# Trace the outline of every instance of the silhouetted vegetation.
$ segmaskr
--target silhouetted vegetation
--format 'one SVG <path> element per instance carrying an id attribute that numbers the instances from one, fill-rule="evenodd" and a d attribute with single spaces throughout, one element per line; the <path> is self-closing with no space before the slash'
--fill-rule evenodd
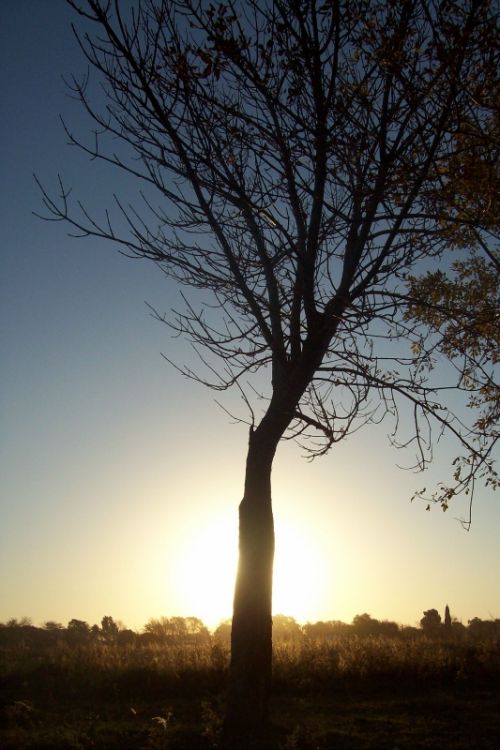
<path id="1" fill-rule="evenodd" d="M 299 624 L 291 616 L 274 616 L 274 700 L 279 744 L 283 750 L 388 747 L 397 740 L 400 748 L 423 747 L 419 742 L 425 737 L 425 747 L 439 747 L 447 720 L 455 734 L 461 726 L 461 740 L 452 733 L 445 746 L 452 748 L 491 748 L 500 746 L 500 730 L 494 720 L 495 697 L 500 686 L 500 619 L 485 621 L 475 618 L 463 626 L 446 610 L 443 624 L 437 609 L 424 611 L 420 628 L 402 626 L 390 621 L 380 621 L 365 613 L 356 616 L 350 624 L 334 621 Z M 114 748 L 122 750 L 148 748 L 215 748 L 221 726 L 229 658 L 230 622 L 222 622 L 212 634 L 198 617 L 150 619 L 140 633 L 133 631 L 106 615 L 98 626 L 74 618 L 65 626 L 52 620 L 37 628 L 26 618 L 0 624 L 0 661 L 2 665 L 1 718 L 5 727 L 0 734 L 1 750 L 12 748 Z M 430 729 L 429 716 L 441 715 L 441 730 Z M 372 721 L 362 726 L 361 716 L 372 716 Z M 370 744 L 375 730 L 380 743 Z M 335 715 L 327 708 L 336 705 Z"/>

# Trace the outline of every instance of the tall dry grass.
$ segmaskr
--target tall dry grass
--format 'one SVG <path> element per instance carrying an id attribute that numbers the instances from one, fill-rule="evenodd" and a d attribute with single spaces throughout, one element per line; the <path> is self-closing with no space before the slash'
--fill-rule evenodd
<path id="1" fill-rule="evenodd" d="M 212 638 L 202 644 L 184 643 L 155 643 L 139 638 L 128 644 L 106 643 L 95 641 L 71 644 L 62 638 L 50 643 L 30 643 L 24 640 L 0 644 L 1 670 L 4 684 L 11 687 L 24 685 L 33 688 L 39 685 L 46 695 L 61 695 L 78 692 L 83 696 L 99 693 L 118 697 L 175 693 L 188 696 L 223 690 L 229 661 L 229 646 Z M 303 638 L 276 642 L 274 646 L 274 682 L 276 691 L 297 691 L 335 688 L 346 684 L 411 685 L 470 682 L 500 683 L 500 641 L 481 641 L 433 639 L 421 635 L 417 638 L 405 639 L 398 637 L 349 635 L 336 637 L 325 641 Z"/>

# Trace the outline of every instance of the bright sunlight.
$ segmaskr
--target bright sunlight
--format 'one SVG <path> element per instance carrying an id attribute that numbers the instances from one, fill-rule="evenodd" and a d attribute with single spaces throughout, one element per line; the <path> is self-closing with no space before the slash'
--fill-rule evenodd
<path id="1" fill-rule="evenodd" d="M 279 518 L 275 518 L 275 556 L 274 571 L 273 612 L 291 616 L 301 623 L 315 618 L 315 613 L 322 608 L 322 602 L 324 566 L 318 554 L 315 542 L 309 537 L 296 525 L 287 519 L 283 521 Z"/>
<path id="2" fill-rule="evenodd" d="M 177 600 L 181 606 L 178 614 L 199 617 L 209 627 L 213 628 L 222 620 L 231 617 L 232 602 L 237 565 L 237 525 L 225 519 L 217 522 L 209 522 L 197 531 L 183 547 L 176 569 L 179 590 Z M 289 522 L 275 519 L 276 545 L 274 577 L 273 612 L 289 615 L 302 622 L 312 618 L 320 605 L 320 587 L 323 567 L 318 557 L 313 540 L 306 537 L 300 529 Z"/>
<path id="3" fill-rule="evenodd" d="M 237 563 L 237 525 L 227 520 L 208 522 L 184 542 L 177 567 L 179 589 L 177 599 L 182 605 L 179 611 L 181 615 L 199 617 L 208 627 L 213 628 L 222 620 L 230 617 Z"/>

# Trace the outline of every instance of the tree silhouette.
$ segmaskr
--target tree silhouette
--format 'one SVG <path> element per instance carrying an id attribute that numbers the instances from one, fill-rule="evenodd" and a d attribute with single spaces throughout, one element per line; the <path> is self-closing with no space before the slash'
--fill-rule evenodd
<path id="1" fill-rule="evenodd" d="M 67 633 L 70 639 L 74 641 L 85 641 L 89 639 L 91 634 L 91 629 L 86 621 L 82 621 L 78 619 L 73 618 L 68 622 L 67 629 Z"/>
<path id="2" fill-rule="evenodd" d="M 119 629 L 118 625 L 111 616 L 104 616 L 101 621 L 101 634 L 105 641 L 113 643 L 117 640 Z"/>
<path id="3" fill-rule="evenodd" d="M 444 627 L 448 635 L 451 631 L 452 627 L 452 622 L 451 617 L 450 610 L 448 605 L 446 605 L 445 610 L 444 623 Z"/>
<path id="4" fill-rule="evenodd" d="M 441 617 L 436 609 L 431 609 L 423 612 L 423 616 L 420 621 L 421 627 L 426 634 L 430 635 L 434 635 L 438 633 L 440 629 L 441 625 Z"/>
<path id="5" fill-rule="evenodd" d="M 100 76 L 106 100 L 101 110 L 93 102 L 86 82 L 74 79 L 70 85 L 98 126 L 88 143 L 66 128 L 68 140 L 86 153 L 134 176 L 142 187 L 141 202 L 128 207 L 115 198 L 124 233 L 109 213 L 92 217 L 61 182 L 58 200 L 43 192 L 51 218 L 69 221 L 79 235 L 111 239 L 126 255 L 149 259 L 182 285 L 199 291 L 165 322 L 193 343 L 200 356 L 200 369 L 184 368 L 184 374 L 216 389 L 239 388 L 248 411 L 249 439 L 243 499 L 239 507 L 239 560 L 232 625 L 231 666 L 226 736 L 229 747 L 255 745 L 266 725 L 271 674 L 271 610 L 274 539 L 270 468 L 280 439 L 297 438 L 312 456 L 322 455 L 345 436 L 369 422 L 391 419 L 393 445 L 408 448 L 417 469 L 427 467 L 436 437 L 445 432 L 457 441 L 457 456 L 467 464 L 467 473 L 442 484 L 434 498 L 446 505 L 458 491 L 469 491 L 478 477 L 495 484 L 490 453 L 497 434 L 488 420 L 467 422 L 455 408 L 458 392 L 470 397 L 482 387 L 468 376 L 483 364 L 472 350 L 463 364 L 455 348 L 444 350 L 440 339 L 426 341 L 422 331 L 436 331 L 442 300 L 424 296 L 413 280 L 435 268 L 446 269 L 470 246 L 470 226 L 481 226 L 482 217 L 452 210 L 443 228 L 441 205 L 465 189 L 452 172 L 453 159 L 467 154 L 467 140 L 456 138 L 465 119 L 483 121 L 477 92 L 498 86 L 493 5 L 479 0 L 358 0 L 319 4 L 311 0 L 245 0 L 206 4 L 193 0 L 144 0 L 125 12 L 112 0 L 68 0 L 86 27 L 78 39 L 91 68 Z M 468 313 L 461 301 L 447 300 L 446 319 L 463 321 Z M 456 370 L 435 368 L 439 356 L 451 357 Z M 488 257 L 489 247 L 478 243 L 475 252 Z"/>
<path id="6" fill-rule="evenodd" d="M 154 640 L 167 643 L 197 643 L 201 644 L 208 641 L 210 636 L 209 631 L 201 620 L 195 617 L 173 617 L 169 618 L 163 617 L 158 618 L 151 618 L 144 627 L 144 632 Z"/>
<path id="7" fill-rule="evenodd" d="M 352 624 L 354 631 L 358 634 L 363 636 L 374 635 L 378 634 L 380 631 L 380 625 L 379 621 L 373 618 L 367 613 L 354 616 Z"/>
<path id="8" fill-rule="evenodd" d="M 59 622 L 50 620 L 45 622 L 43 626 L 45 630 L 49 631 L 50 632 L 61 632 L 64 628 L 63 624 Z"/>
<path id="9" fill-rule="evenodd" d="M 280 614 L 273 616 L 273 640 L 288 643 L 298 640 L 302 637 L 302 630 L 300 626 L 293 617 Z"/>

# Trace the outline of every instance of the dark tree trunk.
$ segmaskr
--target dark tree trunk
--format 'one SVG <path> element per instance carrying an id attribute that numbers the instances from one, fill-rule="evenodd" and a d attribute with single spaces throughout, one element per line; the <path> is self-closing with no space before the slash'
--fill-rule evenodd
<path id="1" fill-rule="evenodd" d="M 230 680 L 225 729 L 225 747 L 246 749 L 265 747 L 268 727 L 268 706 L 271 680 L 272 658 L 272 581 L 274 550 L 274 528 L 271 495 L 271 469 L 276 448 L 287 421 L 283 414 L 272 416 L 269 411 L 259 427 L 250 433 L 246 470 L 244 496 L 239 507 L 239 561 L 234 600 L 231 642 Z"/>
<path id="2" fill-rule="evenodd" d="M 296 407 L 321 358 L 321 347 L 313 342 L 309 346 L 310 351 L 300 367 L 288 379 L 277 367 L 273 372 L 274 393 L 267 412 L 256 429 L 250 432 L 246 469 L 244 495 L 239 508 L 239 561 L 233 608 L 229 691 L 224 731 L 224 745 L 227 750 L 254 750 L 272 747 L 269 736 L 269 706 L 272 666 L 272 583 L 274 552 L 274 527 L 271 494 L 271 473 L 273 460 L 279 441 L 293 418 Z"/>

